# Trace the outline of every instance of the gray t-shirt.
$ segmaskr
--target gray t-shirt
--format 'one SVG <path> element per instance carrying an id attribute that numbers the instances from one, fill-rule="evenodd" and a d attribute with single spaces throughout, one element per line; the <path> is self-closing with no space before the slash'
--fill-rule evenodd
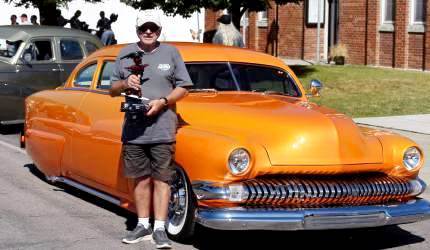
<path id="1" fill-rule="evenodd" d="M 145 53 L 142 57 L 142 64 L 148 64 L 144 71 L 141 78 L 143 83 L 141 86 L 142 96 L 154 100 L 165 97 L 171 93 L 175 87 L 184 87 L 193 85 L 182 58 L 175 47 L 167 44 L 160 44 L 153 52 Z M 161 111 L 157 115 L 149 117 L 143 114 L 133 115 L 126 113 L 123 127 L 122 138 L 123 143 L 143 144 L 160 143 L 167 143 L 174 142 L 177 128 L 177 118 L 174 106 Z M 118 59 L 125 55 L 137 51 L 142 51 L 136 43 L 127 46 L 121 50 L 116 60 L 115 66 L 111 80 L 112 82 L 125 79 L 131 74 L 126 68 L 134 64 L 133 59 Z M 133 102 L 132 98 L 126 98 L 126 102 Z"/>

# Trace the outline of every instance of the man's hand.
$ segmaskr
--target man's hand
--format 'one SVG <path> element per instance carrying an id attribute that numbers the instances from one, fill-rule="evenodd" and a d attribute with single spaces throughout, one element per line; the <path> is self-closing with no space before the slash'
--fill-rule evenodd
<path id="1" fill-rule="evenodd" d="M 132 74 L 127 77 L 127 78 L 124 82 L 124 89 L 128 89 L 130 88 L 135 90 L 139 90 L 141 89 L 140 80 L 140 75 L 136 75 Z"/>
<path id="2" fill-rule="evenodd" d="M 158 100 L 153 100 L 150 102 L 149 103 L 149 107 L 150 107 L 148 112 L 147 113 L 148 116 L 150 116 L 158 114 L 165 106 L 165 101 L 161 99 L 156 99 Z"/>

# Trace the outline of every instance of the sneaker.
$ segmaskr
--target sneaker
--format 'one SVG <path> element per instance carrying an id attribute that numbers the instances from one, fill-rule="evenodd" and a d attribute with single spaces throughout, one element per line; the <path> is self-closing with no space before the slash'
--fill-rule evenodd
<path id="1" fill-rule="evenodd" d="M 125 243 L 130 244 L 137 243 L 144 240 L 151 240 L 152 230 L 150 226 L 147 230 L 144 226 L 140 224 L 138 224 L 134 230 L 128 233 L 126 237 L 122 239 L 122 242 Z"/>
<path id="2" fill-rule="evenodd" d="M 152 237 L 153 240 L 152 241 L 156 246 L 157 249 L 169 249 L 172 247 L 171 244 L 170 240 L 168 238 L 166 233 L 164 229 L 158 229 L 153 232 Z"/>

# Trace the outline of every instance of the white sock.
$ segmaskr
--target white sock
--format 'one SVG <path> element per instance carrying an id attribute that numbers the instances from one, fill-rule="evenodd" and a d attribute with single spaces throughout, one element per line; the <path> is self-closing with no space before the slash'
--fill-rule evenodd
<path id="1" fill-rule="evenodd" d="M 154 225 L 154 231 L 158 229 L 166 230 L 165 229 L 165 221 L 161 220 L 155 220 Z"/>
<path id="2" fill-rule="evenodd" d="M 150 226 L 149 221 L 149 217 L 145 218 L 140 218 L 139 216 L 138 220 L 138 224 L 139 224 L 143 225 L 147 230 Z"/>

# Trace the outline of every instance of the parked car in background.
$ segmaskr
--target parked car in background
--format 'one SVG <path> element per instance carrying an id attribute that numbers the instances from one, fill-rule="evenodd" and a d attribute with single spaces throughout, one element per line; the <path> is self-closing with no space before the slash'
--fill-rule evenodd
<path id="1" fill-rule="evenodd" d="M 177 175 L 172 187 L 167 231 L 172 239 L 183 239 L 192 235 L 195 222 L 207 227 L 225 230 L 302 230 L 372 227 L 415 222 L 430 218 L 430 203 L 418 197 L 425 189 L 425 183 L 417 176 L 424 163 L 422 149 L 414 142 L 397 134 L 359 126 L 348 117 L 334 110 L 319 106 L 309 101 L 301 84 L 292 71 L 278 58 L 244 49 L 204 44 L 172 43 L 180 52 L 195 85 L 190 94 L 176 105 L 179 121 L 177 136 L 175 160 Z M 119 111 L 123 97 L 112 98 L 109 94 L 110 78 L 116 57 L 123 46 L 117 45 L 98 50 L 78 65 L 64 85 L 56 89 L 35 93 L 26 99 L 25 142 L 27 153 L 48 180 L 62 182 L 100 197 L 134 212 L 133 181 L 122 176 L 121 143 L 121 132 L 124 114 Z M 310 93 L 317 96 L 320 83 L 314 80 Z M 160 67 L 145 61 L 154 70 Z"/>
<path id="2" fill-rule="evenodd" d="M 103 46 L 100 40 L 95 36 L 87 32 L 65 28 L 45 26 L 21 25 L 17 26 L 0 26 L 0 125 L 14 124 L 23 123 L 24 113 L 24 99 L 29 95 L 35 92 L 46 89 L 52 89 L 61 85 L 67 78 L 71 72 L 80 61 L 87 56 Z"/>

